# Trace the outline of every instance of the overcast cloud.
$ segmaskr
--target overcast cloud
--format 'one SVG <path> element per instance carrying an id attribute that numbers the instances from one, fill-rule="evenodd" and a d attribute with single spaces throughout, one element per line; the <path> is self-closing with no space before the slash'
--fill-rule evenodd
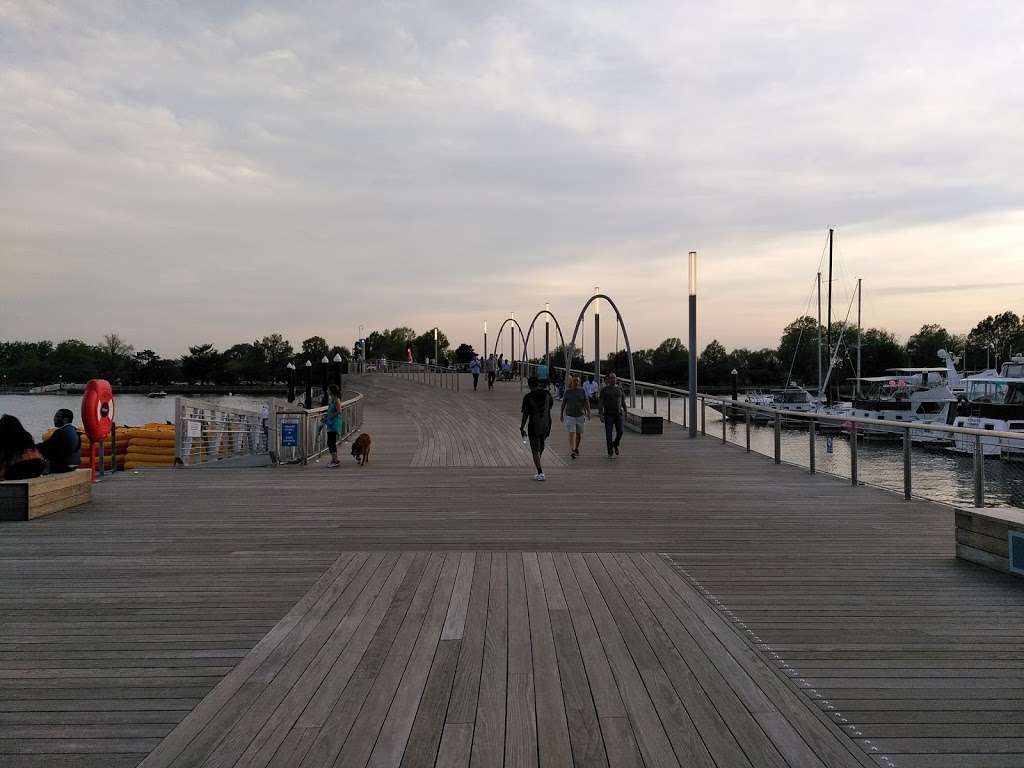
<path id="1" fill-rule="evenodd" d="M 692 248 L 701 252 L 702 344 L 716 336 L 728 346 L 775 344 L 782 326 L 803 310 L 829 225 L 838 227 L 842 300 L 855 277 L 864 277 L 866 321 L 906 335 L 927 321 L 964 331 L 981 316 L 1009 308 L 1020 312 L 1024 232 L 1024 5 L 1019 2 L 698 3 L 486 2 L 343 3 L 117 2 L 58 3 L 0 0 L 0 338 L 97 338 L 109 329 L 170 356 L 204 340 L 223 345 L 281 330 L 295 343 L 314 333 L 349 344 L 358 326 L 442 326 L 454 340 L 480 344 L 481 321 L 531 315 L 547 301 L 567 321 L 597 284 L 617 299 L 637 347 L 684 334 L 685 255 Z"/>

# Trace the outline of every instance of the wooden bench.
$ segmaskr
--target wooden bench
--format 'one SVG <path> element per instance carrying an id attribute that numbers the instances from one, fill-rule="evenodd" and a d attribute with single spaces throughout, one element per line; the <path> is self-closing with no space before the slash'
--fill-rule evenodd
<path id="1" fill-rule="evenodd" d="M 627 411 L 625 419 L 625 427 L 644 435 L 659 435 L 663 433 L 663 419 L 661 416 L 648 411 L 632 408 Z"/>
<path id="2" fill-rule="evenodd" d="M 956 539 L 957 557 L 997 570 L 1024 577 L 1024 509 L 1005 507 L 981 508 L 957 506 L 955 511 Z"/>
<path id="3" fill-rule="evenodd" d="M 0 482 L 0 521 L 26 521 L 90 502 L 92 486 L 90 470 L 81 469 L 71 472 L 42 476 L 38 478 Z"/>

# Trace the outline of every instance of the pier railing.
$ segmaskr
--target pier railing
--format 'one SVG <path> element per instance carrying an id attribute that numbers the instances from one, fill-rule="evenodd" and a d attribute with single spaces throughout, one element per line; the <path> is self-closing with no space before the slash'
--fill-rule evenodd
<path id="1" fill-rule="evenodd" d="M 269 419 L 272 407 L 271 401 L 267 401 L 257 410 L 231 407 L 210 401 L 188 398 L 175 398 L 175 462 L 187 466 L 212 463 L 228 459 L 267 453 L 269 444 Z"/>
<path id="2" fill-rule="evenodd" d="M 768 456 L 777 464 L 785 463 L 803 467 L 812 474 L 820 472 L 847 478 L 853 485 L 868 484 L 899 492 L 907 499 L 917 497 L 945 503 L 982 505 L 993 504 L 1024 507 L 1024 433 L 962 427 L 944 424 L 866 418 L 818 411 L 783 410 L 718 394 L 698 393 L 698 432 L 747 451 Z M 687 389 L 620 378 L 619 383 L 635 400 L 631 407 L 658 414 L 670 422 L 687 427 Z M 571 369 L 585 381 L 594 371 Z M 527 363 L 528 371 L 534 372 L 537 364 Z M 552 366 L 561 377 L 565 368 Z"/>
<path id="3" fill-rule="evenodd" d="M 307 410 L 285 402 L 278 401 L 274 413 L 272 458 L 278 463 L 305 464 L 310 460 L 316 460 L 327 451 L 327 433 L 323 421 L 329 407 L 321 406 Z M 343 441 L 361 428 L 363 423 L 364 396 L 358 392 L 342 401 L 341 413 L 342 427 L 339 442 Z"/>
<path id="4" fill-rule="evenodd" d="M 399 362 L 389 362 L 377 370 L 409 380 L 454 391 L 460 391 L 460 374 L 456 369 L 430 364 Z"/>

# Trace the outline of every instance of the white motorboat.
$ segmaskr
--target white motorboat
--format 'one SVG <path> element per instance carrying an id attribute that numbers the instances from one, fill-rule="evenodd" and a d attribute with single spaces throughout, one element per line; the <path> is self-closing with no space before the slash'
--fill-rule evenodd
<path id="1" fill-rule="evenodd" d="M 994 458 L 999 457 L 1012 460 L 1024 460 L 1024 356 L 1015 356 L 1008 362 L 1004 363 L 998 373 L 992 370 L 964 379 L 964 392 L 959 404 L 954 426 L 991 431 L 1022 432 L 1022 440 L 981 437 L 983 455 Z M 959 453 L 974 454 L 976 438 L 970 435 L 955 435 L 952 450 Z"/>

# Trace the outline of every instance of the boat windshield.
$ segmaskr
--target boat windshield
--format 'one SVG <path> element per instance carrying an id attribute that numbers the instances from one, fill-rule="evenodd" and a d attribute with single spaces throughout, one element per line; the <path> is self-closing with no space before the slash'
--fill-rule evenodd
<path id="1" fill-rule="evenodd" d="M 775 402 L 790 403 L 806 403 L 808 400 L 808 396 L 806 392 L 802 390 L 796 390 L 794 391 L 786 391 L 776 392 L 774 395 Z"/>
<path id="2" fill-rule="evenodd" d="M 1014 363 L 1004 363 L 1002 367 L 1001 376 L 1008 378 L 1024 378 L 1024 363 L 1012 362 Z"/>
<path id="3" fill-rule="evenodd" d="M 968 381 L 967 386 L 967 395 L 969 400 L 973 402 L 1005 404 L 1024 404 L 1024 383 L 1018 383 L 1002 381 Z"/>

